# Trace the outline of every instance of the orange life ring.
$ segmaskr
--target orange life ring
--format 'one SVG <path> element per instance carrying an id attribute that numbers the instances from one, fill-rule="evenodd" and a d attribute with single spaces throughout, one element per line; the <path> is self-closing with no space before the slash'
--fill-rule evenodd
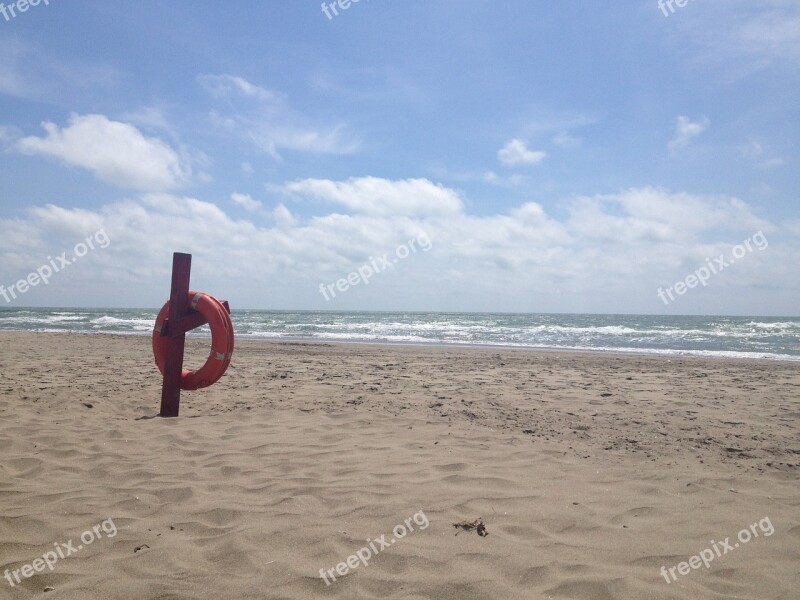
<path id="1" fill-rule="evenodd" d="M 181 379 L 181 388 L 185 390 L 194 390 L 210 386 L 221 378 L 229 366 L 234 348 L 234 332 L 231 318 L 224 306 L 214 297 L 201 292 L 189 291 L 189 303 L 191 308 L 201 313 L 210 326 L 212 339 L 210 355 L 203 366 L 194 372 L 183 368 Z M 152 336 L 152 345 L 156 364 L 163 376 L 166 360 L 167 336 L 161 335 L 163 325 L 168 316 L 169 308 L 169 300 L 158 313 Z"/>

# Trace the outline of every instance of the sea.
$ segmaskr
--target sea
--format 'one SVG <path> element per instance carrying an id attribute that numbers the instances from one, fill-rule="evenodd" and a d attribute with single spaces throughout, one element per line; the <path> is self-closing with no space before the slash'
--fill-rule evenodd
<path id="1" fill-rule="evenodd" d="M 403 312 L 359 312 L 234 310 L 232 317 L 237 338 L 269 340 L 499 347 L 688 356 L 698 356 L 800 361 L 800 317 L 669 316 L 635 315 Z M 157 313 L 154 309 L 0 308 L 0 331 L 67 332 L 98 334 L 150 335 Z M 199 330 L 193 335 L 209 335 L 207 327 Z"/>

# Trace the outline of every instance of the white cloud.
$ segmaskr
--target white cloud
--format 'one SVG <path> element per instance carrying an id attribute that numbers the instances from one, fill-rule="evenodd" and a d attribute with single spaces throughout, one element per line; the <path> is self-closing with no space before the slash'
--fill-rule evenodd
<path id="1" fill-rule="evenodd" d="M 746 203 L 735 197 L 710 197 L 679 193 L 670 193 L 661 189 L 646 187 L 625 190 L 616 194 L 579 197 L 570 206 L 569 230 L 585 240 L 595 240 L 605 244 L 626 245 L 631 249 L 640 245 L 651 247 L 658 244 L 691 245 L 714 227 L 743 232 L 754 232 L 760 229 L 769 230 L 771 225 L 754 214 Z"/>
<path id="2" fill-rule="evenodd" d="M 565 132 L 597 123 L 599 119 L 598 115 L 578 112 L 557 110 L 543 106 L 533 106 L 521 126 L 522 135 L 533 138 L 545 135 L 555 134 L 559 132 Z"/>
<path id="3" fill-rule="evenodd" d="M 783 7 L 775 6 L 763 12 L 744 22 L 739 29 L 736 36 L 742 46 L 750 53 L 773 58 L 783 58 L 794 61 L 800 58 L 800 7 L 794 2 L 785 2 Z"/>
<path id="4" fill-rule="evenodd" d="M 501 187 L 510 188 L 517 188 L 528 182 L 528 176 L 516 173 L 506 176 L 501 176 L 491 170 L 484 173 L 479 177 L 474 179 L 476 180 Z"/>
<path id="5" fill-rule="evenodd" d="M 532 165 L 538 164 L 546 158 L 547 154 L 543 151 L 535 151 L 529 150 L 524 141 L 517 139 L 513 139 L 497 152 L 498 161 L 507 166 Z"/>
<path id="6" fill-rule="evenodd" d="M 165 112 L 160 108 L 151 106 L 147 106 L 131 112 L 124 113 L 120 118 L 126 122 L 153 129 L 158 129 L 164 131 L 173 136 L 177 135 L 175 130 L 167 118 Z"/>
<path id="7" fill-rule="evenodd" d="M 756 140 L 750 140 L 747 144 L 740 145 L 739 149 L 742 155 L 753 160 L 755 165 L 762 169 L 772 169 L 780 167 L 784 165 L 786 161 L 780 157 L 775 157 L 765 158 L 766 152 L 762 143 Z"/>
<path id="8" fill-rule="evenodd" d="M 785 68 L 784 73 L 778 77 L 796 77 L 795 65 L 800 57 L 800 4 L 794 0 L 725 0 L 724 3 L 710 2 L 693 4 L 692 19 L 670 19 L 668 24 L 674 28 L 672 35 L 673 52 L 685 55 L 687 64 L 702 67 L 711 78 L 710 83 L 721 80 L 727 83 L 747 78 L 758 72 L 772 67 Z M 724 7 L 724 19 L 719 16 Z"/>
<path id="9" fill-rule="evenodd" d="M 93 172 L 98 179 L 122 187 L 148 191 L 164 190 L 177 187 L 188 179 L 191 172 L 190 168 L 173 149 L 159 139 L 146 137 L 135 127 L 129 124 L 110 120 L 102 115 L 90 114 L 85 116 L 73 115 L 70 119 L 69 126 L 62 128 L 51 122 L 41 124 L 47 135 L 43 137 L 25 137 L 17 141 L 15 148 L 23 154 L 50 156 L 61 159 L 65 164 L 81 167 Z"/>
<path id="10" fill-rule="evenodd" d="M 429 169 L 430 174 L 436 178 L 447 182 L 462 183 L 478 182 L 504 188 L 518 188 L 528 183 L 530 178 L 528 175 L 519 173 L 510 173 L 506 175 L 502 175 L 492 170 L 482 171 L 459 171 L 438 166 Z"/>
<path id="11" fill-rule="evenodd" d="M 250 212 L 258 211 L 262 205 L 260 201 L 256 200 L 248 194 L 243 194 L 234 192 L 230 196 L 232 201 L 246 210 Z"/>
<path id="12" fill-rule="evenodd" d="M 765 65 L 779 59 L 796 60 L 800 57 L 800 7 L 796 2 L 781 0 L 770 0 L 760 5 L 744 0 L 739 0 L 741 10 L 732 10 L 732 20 L 723 24 L 717 19 L 716 27 L 707 27 L 705 33 L 699 40 L 708 47 L 716 48 L 730 58 L 737 55 L 759 61 Z"/>
<path id="13" fill-rule="evenodd" d="M 708 127 L 710 123 L 709 119 L 703 115 L 698 121 L 692 121 L 689 117 L 681 115 L 676 118 L 676 130 L 673 138 L 668 144 L 668 149 L 673 152 L 687 145 L 690 141 L 703 133 Z"/>
<path id="14" fill-rule="evenodd" d="M 88 60 L 77 59 L 49 44 L 42 45 L 32 41 L 35 36 L 21 37 L 4 31 L 0 39 L 0 56 L 4 57 L 0 62 L 0 94 L 28 100 L 40 101 L 46 104 L 60 102 L 68 105 L 74 102 L 83 101 L 88 93 L 98 94 L 118 84 L 120 80 L 119 74 L 114 68 L 103 65 L 101 57 L 94 55 Z M 7 24 L 3 18 L 0 23 Z M 6 0 L 5 5 L 11 4 Z"/>
<path id="15" fill-rule="evenodd" d="M 630 189 L 614 194 L 579 197 L 568 202 L 563 216 L 532 200 L 496 214 L 468 215 L 459 202 L 445 211 L 423 211 L 424 204 L 396 206 L 394 193 L 381 210 L 362 206 L 370 189 L 425 190 L 434 197 L 457 198 L 456 192 L 423 180 L 394 181 L 365 178 L 357 181 L 326 182 L 320 196 L 356 207 L 352 215 L 317 208 L 312 216 L 298 218 L 281 203 L 274 208 L 269 226 L 233 217 L 211 202 L 168 194 L 152 194 L 107 205 L 94 211 L 49 205 L 34 209 L 20 219 L 0 220 L 0 260 L 8 281 L 19 279 L 37 267 L 49 255 L 55 256 L 101 227 L 110 235 L 111 246 L 93 253 L 24 299 L 32 305 L 88 304 L 158 306 L 168 291 L 170 254 L 177 249 L 192 253 L 201 289 L 230 300 L 235 308 L 258 307 L 289 308 L 381 309 L 659 312 L 664 308 L 655 290 L 683 279 L 709 257 L 720 255 L 761 229 L 769 237 L 769 248 L 752 254 L 689 296 L 675 309 L 718 314 L 752 309 L 779 315 L 786 307 L 796 306 L 800 292 L 789 268 L 800 261 L 800 246 L 780 238 L 799 226 L 793 221 L 780 230 L 759 218 L 745 202 L 736 198 L 691 195 L 650 188 Z M 319 283 L 335 281 L 374 257 L 389 253 L 423 231 L 429 235 L 433 249 L 410 258 L 394 269 L 327 305 L 318 292 Z"/>
<path id="16" fill-rule="evenodd" d="M 582 139 L 577 137 L 573 136 L 565 131 L 561 131 L 553 136 L 552 141 L 555 145 L 564 148 L 571 148 L 578 147 L 582 145 Z"/>
<path id="17" fill-rule="evenodd" d="M 454 191 L 425 179 L 410 179 L 393 181 L 374 177 L 350 178 L 343 182 L 320 179 L 305 179 L 289 183 L 284 186 L 285 192 L 303 197 L 337 203 L 359 213 L 378 215 L 398 215 L 451 214 L 461 210 L 462 202 L 458 194 Z"/>
<path id="18" fill-rule="evenodd" d="M 766 169 L 770 169 L 780 167 L 784 165 L 786 161 L 782 158 L 777 157 L 773 158 L 766 159 L 759 163 L 759 167 Z"/>
<path id="19" fill-rule="evenodd" d="M 296 220 L 289 209 L 284 204 L 280 203 L 273 209 L 272 214 L 273 218 L 278 225 L 285 227 L 291 226 L 295 224 Z"/>
<path id="20" fill-rule="evenodd" d="M 21 136 L 20 131 L 15 127 L 6 126 L 0 125 L 0 148 L 5 149 L 13 145 Z"/>
<path id="21" fill-rule="evenodd" d="M 320 125 L 314 122 L 313 118 L 293 109 L 283 95 L 251 83 L 242 78 L 225 74 L 221 75 L 199 75 L 198 82 L 225 107 L 211 112 L 212 123 L 220 129 L 245 140 L 277 160 L 281 159 L 281 150 L 289 150 L 320 154 L 351 154 L 359 148 L 359 141 L 348 134 L 346 124 L 342 123 Z"/>
<path id="22" fill-rule="evenodd" d="M 200 81 L 214 96 L 221 98 L 229 97 L 233 93 L 238 93 L 244 96 L 255 98 L 259 100 L 271 102 L 277 101 L 278 97 L 275 93 L 250 83 L 242 78 L 228 75 L 202 75 L 198 77 Z"/>

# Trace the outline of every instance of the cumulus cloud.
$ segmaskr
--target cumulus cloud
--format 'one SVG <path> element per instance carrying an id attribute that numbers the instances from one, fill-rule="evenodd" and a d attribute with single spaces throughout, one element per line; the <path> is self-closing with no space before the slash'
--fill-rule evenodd
<path id="1" fill-rule="evenodd" d="M 54 157 L 71 166 L 77 166 L 93 172 L 98 179 L 120 187 L 146 191 L 166 190 L 177 187 L 188 179 L 191 172 L 190 168 L 173 149 L 158 139 L 144 136 L 137 128 L 129 124 L 110 120 L 102 115 L 91 114 L 83 116 L 73 115 L 67 127 L 62 128 L 51 122 L 41 124 L 46 133 L 44 137 L 29 136 L 18 140 L 15 146 L 20 153 Z"/>
<path id="2" fill-rule="evenodd" d="M 273 218 L 278 225 L 285 227 L 287 227 L 295 224 L 296 220 L 289 209 L 284 204 L 280 203 L 273 209 L 272 214 Z"/>
<path id="3" fill-rule="evenodd" d="M 153 106 L 144 106 L 137 110 L 125 113 L 120 117 L 126 122 L 147 128 L 161 130 L 174 137 L 178 136 L 172 124 L 167 117 L 163 109 Z"/>
<path id="4" fill-rule="evenodd" d="M 344 181 L 310 180 L 288 183 L 345 207 L 344 213 L 313 205 L 300 216 L 278 203 L 267 222 L 232 218 L 221 206 L 200 199 L 155 192 L 90 210 L 47 205 L 31 210 L 24 218 L 0 221 L 0 229 L 10 234 L 0 238 L 0 260 L 9 281 L 23 277 L 49 256 L 70 248 L 86 235 L 103 227 L 113 244 L 89 256 L 26 300 L 34 305 L 86 304 L 158 306 L 168 290 L 170 258 L 175 249 L 193 253 L 202 288 L 230 299 L 234 307 L 331 308 L 318 294 L 319 283 L 333 281 L 424 232 L 431 239 L 431 251 L 415 255 L 364 287 L 337 298 L 336 308 L 380 309 L 657 312 L 663 309 L 655 290 L 682 279 L 710 256 L 717 256 L 761 229 L 769 239 L 769 249 L 752 254 L 686 299 L 698 312 L 743 311 L 755 304 L 776 314 L 796 303 L 799 289 L 787 270 L 800 260 L 800 247 L 780 239 L 787 233 L 762 220 L 743 199 L 675 193 L 655 188 L 634 188 L 617 193 L 573 198 L 557 213 L 533 200 L 494 214 L 468 215 L 454 191 L 424 180 L 387 180 L 366 178 Z M 404 204 L 405 190 L 427 189 L 432 198 L 452 200 L 448 210 L 425 210 L 426 203 Z M 390 190 L 382 205 L 369 206 L 366 190 Z"/>
<path id="5" fill-rule="evenodd" d="M 504 166 L 536 165 L 543 161 L 547 156 L 546 152 L 529 150 L 524 141 L 517 139 L 513 139 L 497 152 L 498 159 Z"/>
<path id="6" fill-rule="evenodd" d="M 238 193 L 235 192 L 230 195 L 232 201 L 239 206 L 250 212 L 258 211 L 262 205 L 260 201 L 254 199 L 251 195 Z"/>
<path id="7" fill-rule="evenodd" d="M 770 230 L 771 226 L 769 222 L 758 217 L 745 202 L 735 197 L 703 196 L 680 193 L 670 193 L 662 189 L 647 187 L 625 190 L 616 194 L 578 197 L 569 208 L 570 215 L 569 229 L 586 241 L 626 247 L 632 249 L 642 246 L 691 244 L 702 237 L 705 232 L 716 226 L 734 231 L 754 232 L 760 229 Z"/>
<path id="8" fill-rule="evenodd" d="M 349 178 L 344 182 L 322 179 L 306 179 L 288 183 L 283 188 L 285 192 L 302 197 L 336 203 L 359 213 L 378 215 L 399 215 L 450 214 L 460 211 L 462 207 L 462 201 L 455 191 L 425 179 L 410 179 L 394 181 L 375 177 Z"/>
<path id="9" fill-rule="evenodd" d="M 676 120 L 676 130 L 673 138 L 668 144 L 668 149 L 673 152 L 689 144 L 690 141 L 703 133 L 708 127 L 710 123 L 709 119 L 704 116 L 696 121 L 692 121 L 688 116 L 678 116 Z"/>

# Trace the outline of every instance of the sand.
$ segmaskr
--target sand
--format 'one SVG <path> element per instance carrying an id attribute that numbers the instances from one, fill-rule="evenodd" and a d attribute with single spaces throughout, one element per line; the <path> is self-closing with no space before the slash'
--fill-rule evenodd
<path id="1" fill-rule="evenodd" d="M 251 342 L 239 341 L 229 373 L 213 388 L 184 394 L 179 419 L 157 418 L 161 386 L 146 337 L 0 333 L 0 569 L 1 598 L 104 599 L 396 598 L 411 599 L 800 599 L 800 374 L 796 363 L 451 348 Z M 676 566 L 715 546 L 719 555 L 682 575 Z M 456 530 L 452 523 L 481 517 L 489 535 Z M 370 543 L 380 552 L 351 568 L 345 562 Z M 52 570 L 34 560 L 61 549 Z M 197 362 L 208 342 L 192 340 L 191 360 Z M 759 534 L 745 543 L 736 538 L 742 528 Z M 397 524 L 407 530 L 390 545 Z"/>

